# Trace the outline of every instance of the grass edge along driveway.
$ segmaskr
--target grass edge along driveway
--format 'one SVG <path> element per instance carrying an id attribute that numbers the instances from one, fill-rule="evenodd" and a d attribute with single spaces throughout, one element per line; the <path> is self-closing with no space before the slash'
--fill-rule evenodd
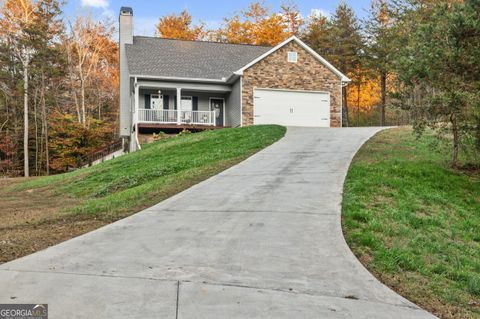
<path id="1" fill-rule="evenodd" d="M 344 234 L 350 247 L 359 259 L 376 277 L 402 295 L 441 318 L 480 318 L 480 178 L 478 172 L 459 172 L 448 167 L 449 153 L 447 148 L 432 147 L 437 143 L 432 133 L 428 133 L 417 141 L 409 128 L 395 128 L 378 133 L 362 146 L 352 162 L 345 182 L 342 221 Z"/>
<path id="2" fill-rule="evenodd" d="M 145 145 L 142 150 L 111 160 L 95 166 L 60 175 L 25 179 L 24 178 L 0 180 L 0 263 L 8 261 L 37 251 L 92 230 L 119 219 L 123 218 L 155 204 L 236 164 L 283 137 L 287 128 L 275 125 L 264 125 L 208 131 L 178 136 Z"/>

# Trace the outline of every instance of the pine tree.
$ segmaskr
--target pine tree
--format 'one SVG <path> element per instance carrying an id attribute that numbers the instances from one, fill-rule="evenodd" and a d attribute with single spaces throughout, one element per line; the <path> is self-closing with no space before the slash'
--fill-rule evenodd
<path id="1" fill-rule="evenodd" d="M 331 25 L 326 17 L 322 15 L 317 15 L 313 14 L 308 18 L 308 22 L 305 30 L 302 36 L 303 41 L 304 41 L 312 48 L 317 52 L 328 60 L 330 59 L 333 54 L 333 46 L 330 41 L 333 41 L 333 37 L 330 35 Z"/>
<path id="2" fill-rule="evenodd" d="M 395 57 L 395 69 L 399 82 L 395 96 L 400 106 L 409 110 L 414 121 L 414 127 L 417 133 L 421 134 L 427 126 L 441 133 L 450 132 L 452 137 L 452 167 L 459 165 L 459 152 L 462 147 L 464 151 L 480 153 L 480 54 L 480 3 L 476 0 L 455 1 L 449 0 L 440 0 L 436 2 L 418 3 L 411 0 L 408 6 L 399 7 L 397 29 L 403 43 Z"/>
<path id="3" fill-rule="evenodd" d="M 365 21 L 365 31 L 367 39 L 366 53 L 368 69 L 373 72 L 374 78 L 380 78 L 381 95 L 380 116 L 380 122 L 381 126 L 385 126 L 385 110 L 387 91 L 387 78 L 392 69 L 391 62 L 395 48 L 393 39 L 395 35 L 393 34 L 392 29 L 393 20 L 390 15 L 388 5 L 386 0 L 373 0 L 371 6 L 368 20 Z"/>
<path id="4" fill-rule="evenodd" d="M 330 26 L 328 34 L 329 38 L 327 42 L 330 45 L 329 52 L 326 57 L 332 64 L 339 68 L 341 72 L 351 77 L 355 81 L 360 81 L 360 76 L 355 72 L 360 70 L 362 50 L 364 46 L 362 37 L 360 31 L 360 24 L 352 8 L 348 6 L 345 2 L 341 2 L 337 7 L 335 12 L 330 21 Z M 342 114 L 344 126 L 349 126 L 348 119 L 348 113 L 347 90 L 345 86 L 343 89 L 343 104 Z"/>

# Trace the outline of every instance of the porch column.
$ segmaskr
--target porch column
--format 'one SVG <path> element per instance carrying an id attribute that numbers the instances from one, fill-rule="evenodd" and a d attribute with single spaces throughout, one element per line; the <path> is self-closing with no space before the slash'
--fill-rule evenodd
<path id="1" fill-rule="evenodd" d="M 134 124 L 138 123 L 139 119 L 139 86 L 136 80 L 135 79 L 134 88 L 135 92 L 134 99 L 134 111 L 133 109 L 134 115 L 134 120 L 133 118 Z"/>
<path id="2" fill-rule="evenodd" d="M 177 101 L 177 125 L 181 125 L 181 88 L 177 88 L 177 97 L 176 95 Z"/>

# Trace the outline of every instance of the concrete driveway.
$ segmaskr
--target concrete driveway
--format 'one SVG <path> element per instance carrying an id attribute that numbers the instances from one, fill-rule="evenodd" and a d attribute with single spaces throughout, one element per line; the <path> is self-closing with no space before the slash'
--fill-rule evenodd
<path id="1" fill-rule="evenodd" d="M 45 250 L 0 266 L 0 303 L 49 303 L 50 318 L 344 318 L 435 318 L 381 284 L 358 262 L 344 241 L 340 225 L 343 182 L 351 159 L 361 144 L 379 130 L 374 128 L 336 129 L 289 128 L 285 138 L 238 165 L 167 200 L 138 214 Z"/>

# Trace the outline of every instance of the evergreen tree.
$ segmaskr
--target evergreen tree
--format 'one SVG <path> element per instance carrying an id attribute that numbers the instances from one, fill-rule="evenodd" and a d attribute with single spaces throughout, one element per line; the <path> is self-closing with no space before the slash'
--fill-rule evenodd
<path id="1" fill-rule="evenodd" d="M 311 16 L 308 24 L 303 36 L 304 41 L 317 52 L 329 61 L 343 73 L 351 77 L 355 81 L 360 81 L 362 74 L 360 74 L 361 68 L 362 52 L 364 44 L 361 34 L 360 24 L 352 8 L 348 6 L 345 2 L 341 2 L 337 7 L 335 12 L 330 20 L 322 16 Z M 342 107 L 342 120 L 343 126 L 348 126 L 348 116 L 347 87 L 342 88 Z"/>
<path id="2" fill-rule="evenodd" d="M 399 7 L 399 22 L 397 26 L 398 34 L 404 35 L 403 42 L 395 59 L 395 69 L 400 82 L 396 95 L 399 104 L 411 112 L 414 122 L 414 127 L 419 134 L 428 126 L 442 133 L 447 131 L 452 133 L 452 165 L 457 166 L 459 162 L 459 152 L 462 147 L 466 151 L 474 151 L 478 154 L 480 150 L 480 56 L 480 4 L 477 0 L 454 1 L 444 0 L 433 3 L 415 2 L 411 0 L 408 6 Z"/>
<path id="3" fill-rule="evenodd" d="M 330 42 L 334 39 L 330 34 L 331 25 L 326 17 L 322 15 L 317 15 L 313 14 L 308 18 L 308 22 L 305 30 L 302 36 L 303 41 L 309 45 L 313 49 L 318 53 L 328 60 L 330 59 L 333 54 L 333 46 Z"/>
<path id="4" fill-rule="evenodd" d="M 331 20 L 328 35 L 330 39 L 327 42 L 330 46 L 329 50 L 332 54 L 327 54 L 326 58 L 342 72 L 350 77 L 355 81 L 360 81 L 360 76 L 357 72 L 361 69 L 361 58 L 363 47 L 363 40 L 361 34 L 360 24 L 352 8 L 348 6 L 345 2 L 341 2 L 338 6 Z M 348 115 L 347 90 L 345 86 L 343 89 L 343 104 L 342 114 L 344 126 L 348 126 Z"/>
<path id="5" fill-rule="evenodd" d="M 387 91 L 387 78 L 392 69 L 391 62 L 393 54 L 395 49 L 393 40 L 395 36 L 392 31 L 392 26 L 393 20 L 390 15 L 388 5 L 386 0 L 373 0 L 371 6 L 368 20 L 365 21 L 365 31 L 367 40 L 366 51 L 366 60 L 368 69 L 371 71 L 374 78 L 380 78 L 381 95 L 380 116 L 380 122 L 381 126 L 385 126 L 385 110 Z"/>

